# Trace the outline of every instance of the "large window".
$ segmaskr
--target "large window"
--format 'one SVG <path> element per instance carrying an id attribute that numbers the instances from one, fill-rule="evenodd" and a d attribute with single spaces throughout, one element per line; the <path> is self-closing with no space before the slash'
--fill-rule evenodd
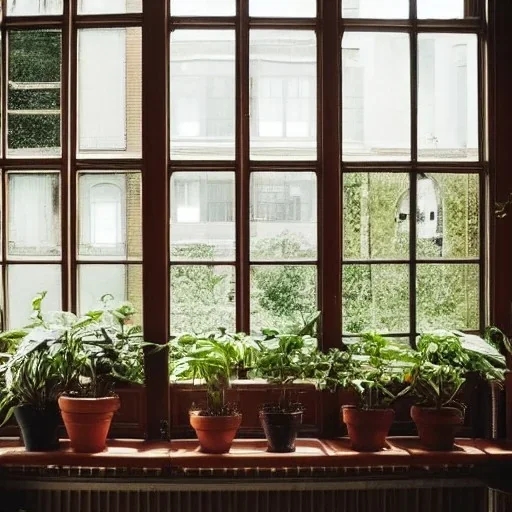
<path id="1" fill-rule="evenodd" d="M 300 326 L 318 310 L 322 310 L 320 341 L 325 349 L 370 328 L 414 344 L 417 332 L 437 326 L 477 331 L 488 321 L 487 238 L 488 157 L 486 153 L 485 98 L 485 24 L 483 4 L 473 0 L 280 0 L 147 0 L 142 16 L 142 0 L 7 0 L 2 25 L 2 215 L 2 317 L 6 326 L 23 325 L 32 295 L 48 289 L 48 307 L 86 311 L 106 292 L 135 303 L 151 340 L 164 342 L 170 334 L 223 327 L 252 332 L 271 326 L 285 331 Z"/>

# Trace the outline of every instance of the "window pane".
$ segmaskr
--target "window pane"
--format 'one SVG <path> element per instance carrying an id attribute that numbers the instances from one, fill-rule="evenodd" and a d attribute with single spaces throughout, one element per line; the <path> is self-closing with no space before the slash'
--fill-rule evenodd
<path id="1" fill-rule="evenodd" d="M 63 13 L 63 0 L 7 0 L 7 16 L 44 15 L 58 15 Z"/>
<path id="2" fill-rule="evenodd" d="M 78 187 L 79 191 L 79 210 L 78 227 L 79 239 L 78 254 L 81 259 L 126 259 L 142 257 L 142 223 L 141 200 L 141 177 L 139 173 L 111 173 L 107 174 L 93 173 L 79 175 Z"/>
<path id="3" fill-rule="evenodd" d="M 178 265 L 171 267 L 171 333 L 176 334 L 185 332 L 202 333 L 221 327 L 231 330 L 235 329 L 235 267 L 226 266 Z"/>
<path id="4" fill-rule="evenodd" d="M 141 28 L 136 28 L 80 29 L 78 36 L 78 151 L 79 157 L 136 157 L 141 155 L 141 80 L 142 72 L 141 49 Z"/>
<path id="5" fill-rule="evenodd" d="M 36 294 L 43 291 L 47 291 L 47 295 L 44 300 L 43 307 L 44 311 L 48 311 L 61 310 L 62 298 L 61 293 L 61 269 L 60 265 L 35 265 L 31 264 L 23 265 L 9 265 L 7 269 L 8 323 L 8 328 L 17 328 L 30 324 L 29 318 L 32 312 L 32 300 Z"/>
<path id="6" fill-rule="evenodd" d="M 315 160 L 317 156 L 316 143 L 316 97 L 316 37 L 313 31 L 287 31 L 253 30 L 250 35 L 250 99 L 251 121 L 250 150 L 251 158 L 259 160 Z"/>
<path id="7" fill-rule="evenodd" d="M 465 0 L 418 0 L 417 9 L 417 14 L 419 19 L 457 19 L 464 18 Z"/>
<path id="8" fill-rule="evenodd" d="M 276 2 L 275 0 L 249 0 L 249 16 L 270 17 L 316 17 L 316 0 L 280 0 Z"/>
<path id="9" fill-rule="evenodd" d="M 173 16 L 234 16 L 236 13 L 236 4 L 235 0 L 171 0 L 170 7 L 172 17 Z"/>
<path id="10" fill-rule="evenodd" d="M 308 172 L 257 172 L 251 174 L 251 208 L 250 212 L 251 246 L 251 260 L 297 260 L 304 259 L 311 260 L 317 258 L 317 197 L 316 174 Z"/>
<path id="11" fill-rule="evenodd" d="M 8 256 L 14 259 L 58 259 L 61 254 L 61 238 L 60 187 L 58 174 L 23 174 L 11 173 L 8 179 L 8 196 L 9 200 L 8 221 L 9 227 Z"/>
<path id="12" fill-rule="evenodd" d="M 8 123 L 8 156 L 60 156 L 61 144 L 60 124 L 61 114 L 61 33 L 57 30 L 25 30 L 9 32 Z"/>
<path id="13" fill-rule="evenodd" d="M 479 258 L 479 179 L 477 174 L 436 174 L 434 175 L 420 175 L 417 182 L 418 207 L 417 214 L 417 252 L 419 258 Z"/>
<path id="14" fill-rule="evenodd" d="M 408 265 L 343 265 L 342 283 L 343 334 L 356 334 L 371 330 L 383 333 L 409 333 L 409 274 Z"/>
<path id="15" fill-rule="evenodd" d="M 409 176 L 405 173 L 344 173 L 343 190 L 343 225 L 344 259 L 376 259 L 391 258 L 395 259 L 408 258 L 409 254 L 409 225 L 410 221 L 409 200 Z"/>
<path id="16" fill-rule="evenodd" d="M 410 58 L 409 35 L 401 33 L 375 33 L 345 32 L 342 41 L 342 130 L 343 159 L 348 160 L 409 160 L 411 144 L 410 121 Z"/>
<path id="17" fill-rule="evenodd" d="M 170 202 L 171 214 L 170 237 L 170 248 L 171 260 L 194 261 L 235 260 L 235 178 L 232 172 L 178 172 L 171 175 L 171 198 Z"/>
<path id="18" fill-rule="evenodd" d="M 417 266 L 417 306 L 418 328 L 420 332 L 437 328 L 475 330 L 479 330 L 479 267 L 475 264 L 460 265 L 456 264 L 427 264 Z"/>
<path id="19" fill-rule="evenodd" d="M 315 266 L 284 265 L 251 266 L 251 332 L 259 332 L 264 328 L 272 328 L 284 333 L 295 332 L 303 326 L 317 310 L 317 270 Z"/>
<path id="20" fill-rule="evenodd" d="M 401 19 L 409 17 L 409 0 L 342 0 L 342 16 L 345 18 L 366 18 L 389 19 Z"/>
<path id="21" fill-rule="evenodd" d="M 96 14 L 119 13 L 123 13 L 142 12 L 142 0 L 79 0 L 78 4 L 79 4 L 78 10 L 79 14 Z"/>
<path id="22" fill-rule="evenodd" d="M 172 32 L 170 51 L 170 112 L 171 158 L 180 160 L 185 159 L 221 159 L 234 160 L 235 156 L 235 35 L 233 30 L 183 30 Z"/>
<path id="23" fill-rule="evenodd" d="M 432 34 L 419 34 L 418 45 L 418 70 L 419 80 L 418 103 L 418 136 L 419 156 L 420 160 L 449 160 L 460 161 L 467 160 L 474 161 L 478 160 L 478 81 L 477 38 L 475 34 Z"/>
<path id="24" fill-rule="evenodd" d="M 134 322 L 140 324 L 142 321 L 142 265 L 105 265 L 101 264 L 95 265 L 79 265 L 78 270 L 79 288 L 78 292 L 79 300 L 78 308 L 80 313 L 84 314 L 89 311 L 97 308 L 101 306 L 101 297 L 107 294 L 113 295 L 115 302 L 121 302 L 128 301 L 132 303 L 137 311 L 137 313 L 134 318 Z"/>

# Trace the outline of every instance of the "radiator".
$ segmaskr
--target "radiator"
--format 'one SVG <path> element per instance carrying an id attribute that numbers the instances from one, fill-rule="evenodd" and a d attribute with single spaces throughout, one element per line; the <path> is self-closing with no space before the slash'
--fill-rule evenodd
<path id="1" fill-rule="evenodd" d="M 282 482 L 262 481 L 249 482 L 223 481 L 193 482 L 185 481 L 173 483 L 153 482 L 140 482 L 27 481 L 2 482 L 0 511 L 5 512 L 231 512 L 399 512 L 506 512 L 507 508 L 496 507 L 497 503 L 481 483 L 469 479 L 439 480 L 344 481 L 323 482 L 293 481 Z"/>

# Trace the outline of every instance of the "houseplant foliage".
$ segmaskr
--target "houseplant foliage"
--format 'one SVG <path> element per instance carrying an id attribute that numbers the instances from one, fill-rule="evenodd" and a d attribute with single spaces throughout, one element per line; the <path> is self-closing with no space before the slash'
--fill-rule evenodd
<path id="1" fill-rule="evenodd" d="M 6 420 L 21 406 L 31 405 L 38 411 L 56 408 L 58 400 L 72 447 L 77 451 L 94 452 L 104 449 L 106 436 L 114 413 L 119 407 L 119 399 L 113 392 L 114 381 L 142 382 L 143 376 L 141 352 L 143 345 L 141 327 L 128 324 L 135 311 L 129 303 L 114 305 L 112 296 L 103 296 L 102 307 L 79 318 L 72 313 L 63 311 L 43 312 L 42 303 L 46 293 L 42 292 L 35 297 L 32 303 L 33 311 L 30 324 L 22 329 L 2 334 L 3 338 L 12 339 L 11 346 L 16 345 L 14 353 L 8 356 L 1 367 L 0 374 L 4 374 L 7 385 L 2 401 L 3 409 Z"/>
<path id="2" fill-rule="evenodd" d="M 299 428 L 302 422 L 303 408 L 302 404 L 293 398 L 292 385 L 296 380 L 312 377 L 315 372 L 317 340 L 310 335 L 280 335 L 273 331 L 264 331 L 265 338 L 260 343 L 262 350 L 257 362 L 257 369 L 258 375 L 280 386 L 280 397 L 277 403 L 264 404 L 259 413 L 260 420 L 268 442 L 268 452 L 295 452 L 295 442 Z"/>
<path id="3" fill-rule="evenodd" d="M 364 333 L 357 342 L 349 344 L 345 352 L 335 350 L 330 352 L 329 357 L 335 367 L 331 366 L 330 371 L 323 380 L 324 386 L 333 389 L 340 387 L 352 391 L 357 398 L 356 405 L 346 405 L 342 407 L 342 421 L 346 424 L 353 449 L 360 451 L 379 451 L 385 447 L 386 438 L 394 419 L 395 413 L 392 405 L 395 399 L 405 393 L 407 387 L 404 383 L 404 376 L 411 367 L 413 356 L 410 350 L 402 345 L 375 333 Z"/>
<path id="4" fill-rule="evenodd" d="M 410 380 L 410 391 L 417 397 L 418 403 L 411 408 L 411 416 L 416 424 L 421 443 L 429 450 L 452 450 L 456 432 L 464 419 L 464 404 L 459 401 L 459 393 L 468 373 L 472 372 L 487 380 L 504 380 L 505 360 L 493 346 L 477 336 L 465 335 L 456 331 L 435 331 L 421 335 L 418 340 L 415 361 L 407 380 Z"/>
<path id="5" fill-rule="evenodd" d="M 196 432 L 202 451 L 206 453 L 224 453 L 228 452 L 238 429 L 241 423 L 242 417 L 235 405 L 226 402 L 226 393 L 241 361 L 240 347 L 234 343 L 238 339 L 225 338 L 223 330 L 219 336 L 214 333 L 207 337 L 197 337 L 190 335 L 185 335 L 171 342 L 171 353 L 180 356 L 171 360 L 171 378 L 199 380 L 206 385 L 206 405 L 198 407 L 193 406 L 190 412 L 190 423 Z"/>

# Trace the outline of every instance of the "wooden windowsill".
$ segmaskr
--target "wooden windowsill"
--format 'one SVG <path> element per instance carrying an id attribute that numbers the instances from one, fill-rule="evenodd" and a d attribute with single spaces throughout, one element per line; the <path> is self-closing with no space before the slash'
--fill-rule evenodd
<path id="1" fill-rule="evenodd" d="M 457 439 L 455 450 L 450 452 L 429 452 L 421 448 L 418 439 L 414 437 L 392 437 L 383 451 L 376 453 L 362 453 L 351 450 L 348 439 L 342 438 L 330 440 L 308 439 L 298 439 L 295 453 L 275 454 L 266 452 L 266 441 L 262 439 L 254 440 L 236 439 L 229 454 L 213 455 L 200 453 L 197 440 L 174 440 L 170 442 L 149 442 L 138 440 L 109 440 L 106 451 L 95 454 L 75 454 L 69 447 L 69 441 L 61 440 L 61 451 L 40 453 L 26 452 L 18 439 L 0 439 L 0 466 L 28 466 L 103 467 L 170 468 L 245 468 L 291 468 L 386 467 L 394 466 L 407 467 L 471 466 L 505 462 L 512 462 L 512 446 L 480 439 Z"/>

